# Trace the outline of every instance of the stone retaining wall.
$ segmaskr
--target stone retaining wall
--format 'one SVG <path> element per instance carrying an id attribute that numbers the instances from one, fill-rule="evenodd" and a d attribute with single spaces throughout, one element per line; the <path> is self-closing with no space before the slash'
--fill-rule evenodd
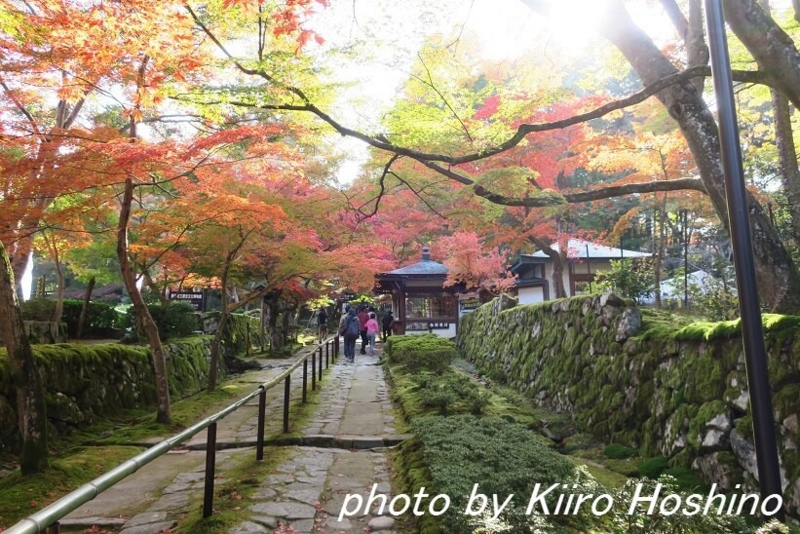
<path id="1" fill-rule="evenodd" d="M 139 346 L 116 344 L 55 344 L 51 345 L 36 345 L 32 347 L 44 383 L 47 405 L 47 413 L 51 433 L 68 434 L 78 428 L 92 423 L 96 417 L 116 414 L 128 408 L 148 408 L 156 406 L 155 383 L 149 349 Z M 197 393 L 207 385 L 210 350 L 210 337 L 202 336 L 164 344 L 167 361 L 171 397 L 175 399 Z M 0 454 L 18 450 L 18 438 L 15 394 L 10 379 L 5 349 L 0 349 Z"/>
<path id="2" fill-rule="evenodd" d="M 613 295 L 574 298 L 533 305 L 515 306 L 512 298 L 495 299 L 461 320 L 457 342 L 461 355 L 492 377 L 509 384 L 531 398 L 558 411 L 570 413 L 579 429 L 605 442 L 639 447 L 643 456 L 665 455 L 672 465 L 693 466 L 708 481 L 730 490 L 739 482 L 757 491 L 755 459 L 742 343 L 735 323 L 691 325 L 682 329 L 648 320 L 648 313 Z M 796 515 L 800 509 L 800 464 L 798 418 L 800 411 L 800 331 L 798 318 L 765 316 L 766 340 L 786 505 Z"/>

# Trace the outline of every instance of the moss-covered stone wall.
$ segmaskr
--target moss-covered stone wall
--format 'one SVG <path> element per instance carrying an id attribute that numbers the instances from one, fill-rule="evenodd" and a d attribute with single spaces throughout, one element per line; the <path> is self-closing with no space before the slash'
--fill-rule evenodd
<path id="1" fill-rule="evenodd" d="M 727 490 L 742 482 L 754 490 L 756 467 L 749 410 L 746 372 L 738 322 L 704 323 L 682 326 L 645 310 L 641 311 L 614 295 L 575 297 L 541 304 L 515 306 L 506 299 L 496 299 L 461 319 L 457 343 L 461 355 L 490 376 L 512 386 L 540 404 L 572 415 L 577 427 L 603 441 L 638 447 L 644 456 L 665 455 L 672 465 L 690 466 L 699 471 L 708 482 L 715 482 Z M 800 463 L 798 421 L 800 408 L 800 317 L 765 316 L 764 322 L 780 456 L 788 508 L 796 514 L 800 508 Z"/>
<path id="2" fill-rule="evenodd" d="M 155 385 L 149 349 L 139 346 L 116 344 L 56 344 L 32 346 L 40 370 L 46 393 L 48 419 L 52 432 L 67 433 L 92 422 L 95 417 L 115 414 L 125 409 L 140 407 L 145 409 L 156 405 Z M 209 371 L 210 337 L 205 336 L 181 340 L 165 344 L 171 397 L 178 398 L 194 394 L 206 386 Z M 0 349 L 0 453 L 18 450 L 15 391 L 11 383 L 5 349 Z"/>
<path id="3" fill-rule="evenodd" d="M 226 323 L 223 334 L 223 344 L 227 355 L 237 355 L 248 352 L 252 345 L 256 345 L 261 343 L 261 325 L 260 318 L 251 316 L 244 314 L 230 314 Z M 220 319 L 221 313 L 217 311 L 204 313 L 201 317 L 202 329 L 204 333 L 211 335 L 215 332 Z"/>

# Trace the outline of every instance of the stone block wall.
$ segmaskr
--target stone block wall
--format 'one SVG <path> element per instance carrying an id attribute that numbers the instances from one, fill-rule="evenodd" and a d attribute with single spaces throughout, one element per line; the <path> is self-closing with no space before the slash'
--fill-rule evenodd
<path id="1" fill-rule="evenodd" d="M 612 294 L 580 297 L 517 307 L 507 299 L 496 299 L 461 319 L 457 341 L 460 354 L 495 379 L 503 381 L 534 400 L 557 411 L 571 414 L 578 428 L 607 443 L 619 443 L 639 448 L 643 456 L 665 455 L 672 465 L 692 466 L 708 481 L 732 490 L 737 482 L 757 491 L 755 459 L 744 356 L 737 323 L 693 325 L 682 328 L 648 319 L 648 311 L 642 311 Z M 765 316 L 764 323 L 785 497 L 788 509 L 796 515 L 800 509 L 800 461 L 798 423 L 800 408 L 800 319 Z"/>

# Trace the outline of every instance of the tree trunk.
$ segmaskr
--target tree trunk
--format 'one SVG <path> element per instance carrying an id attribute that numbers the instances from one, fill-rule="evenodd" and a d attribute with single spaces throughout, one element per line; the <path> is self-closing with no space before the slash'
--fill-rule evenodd
<path id="1" fill-rule="evenodd" d="M 130 178 L 125 181 L 125 187 L 120 212 L 117 237 L 117 254 L 124 283 L 132 302 L 137 321 L 144 331 L 149 344 L 152 357 L 156 389 L 157 407 L 157 422 L 166 424 L 171 422 L 170 402 L 166 361 L 157 326 L 149 312 L 147 307 L 137 286 L 134 271 L 128 256 L 127 236 L 133 198 L 134 186 L 133 182 Z"/>
<path id="2" fill-rule="evenodd" d="M 729 223 L 721 158 L 720 142 L 717 127 L 713 117 L 702 97 L 689 82 L 669 87 L 656 95 L 679 126 L 692 153 L 704 185 L 714 207 L 725 228 L 729 233 Z M 788 252 L 765 211 L 748 191 L 747 204 L 750 220 L 757 279 L 761 297 L 771 311 L 785 313 L 800 310 L 800 278 Z M 621 3 L 613 3 L 615 9 L 609 15 L 614 24 L 603 27 L 603 33 L 626 57 L 646 85 L 676 72 L 675 68 L 654 44 L 650 38 L 635 25 Z M 736 2 L 728 0 L 726 5 Z"/>
<path id="3" fill-rule="evenodd" d="M 291 314 L 289 308 L 285 308 L 282 314 L 282 333 L 284 344 L 292 342 L 290 334 L 290 318 Z"/>
<path id="4" fill-rule="evenodd" d="M 53 257 L 57 275 L 57 279 L 56 302 L 51 321 L 57 323 L 62 323 L 64 294 L 65 278 L 62 265 L 58 253 L 56 252 Z"/>
<path id="5" fill-rule="evenodd" d="M 542 239 L 530 235 L 529 241 L 540 250 L 546 254 L 553 261 L 553 273 L 552 277 L 553 283 L 554 298 L 565 298 L 567 294 L 564 283 L 564 266 L 566 262 L 567 254 L 566 247 L 567 241 L 559 245 L 559 250 L 564 249 L 563 254 L 552 247 L 550 243 Z"/>
<path id="6" fill-rule="evenodd" d="M 658 231 L 654 233 L 655 242 L 653 247 L 654 259 L 653 269 L 654 271 L 654 306 L 659 310 L 662 306 L 662 301 L 660 288 L 662 260 L 664 252 L 665 230 L 664 221 L 667 216 L 665 208 L 666 206 L 666 194 L 664 197 L 660 207 L 654 211 L 654 224 L 658 224 Z"/>
<path id="7" fill-rule="evenodd" d="M 1 241 L 0 244 L 0 307 L 3 311 L 0 315 L 0 331 L 7 349 L 11 380 L 16 390 L 18 424 L 22 442 L 20 459 L 21 473 L 25 475 L 41 472 L 48 467 L 47 430 L 46 407 L 42 380 L 36 367 L 29 341 L 25 334 L 11 262 Z"/>
<path id="8" fill-rule="evenodd" d="M 81 339 L 83 330 L 86 320 L 93 290 L 96 283 L 96 279 L 93 275 L 89 281 L 86 289 L 85 294 L 77 327 L 76 339 Z"/>
<path id="9" fill-rule="evenodd" d="M 800 54 L 790 36 L 762 9 L 757 0 L 724 0 L 724 10 L 726 22 L 752 55 L 758 64 L 759 68 L 771 77 L 775 82 L 776 86 L 796 107 L 800 107 Z"/>
<path id="10" fill-rule="evenodd" d="M 800 243 L 800 172 L 798 168 L 796 151 L 794 143 L 791 121 L 791 110 L 787 98 L 777 90 L 771 88 L 771 93 L 775 123 L 775 129 L 776 145 L 778 150 L 781 181 L 787 201 L 787 208 L 790 214 L 794 239 L 796 244 Z M 761 0 L 761 4 L 766 14 L 769 14 L 769 0 Z"/>
<path id="11" fill-rule="evenodd" d="M 215 390 L 218 372 L 219 358 L 222 336 L 230 314 L 227 309 L 225 296 L 223 298 L 222 309 L 220 319 L 211 345 L 211 349 L 209 375 L 209 380 L 207 388 L 208 393 Z M 225 292 L 223 289 L 223 296 Z"/>
<path id="12" fill-rule="evenodd" d="M 277 325 L 278 315 L 278 300 L 274 300 L 269 302 L 269 312 L 268 321 L 270 333 L 270 353 L 277 354 L 283 346 L 281 333 Z"/>
<path id="13" fill-rule="evenodd" d="M 217 378 L 217 371 L 219 360 L 220 347 L 224 329 L 229 317 L 227 288 L 228 276 L 234 253 L 230 251 L 226 258 L 221 279 L 221 315 L 211 346 L 209 377 L 209 381 L 207 391 L 212 392 L 215 390 Z"/>

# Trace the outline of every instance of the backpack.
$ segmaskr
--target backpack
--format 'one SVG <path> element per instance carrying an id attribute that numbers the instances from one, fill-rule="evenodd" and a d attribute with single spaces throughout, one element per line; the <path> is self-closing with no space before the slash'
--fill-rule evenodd
<path id="1" fill-rule="evenodd" d="M 344 335 L 351 337 L 357 337 L 360 333 L 360 322 L 357 316 L 349 316 L 345 324 L 344 329 Z"/>

